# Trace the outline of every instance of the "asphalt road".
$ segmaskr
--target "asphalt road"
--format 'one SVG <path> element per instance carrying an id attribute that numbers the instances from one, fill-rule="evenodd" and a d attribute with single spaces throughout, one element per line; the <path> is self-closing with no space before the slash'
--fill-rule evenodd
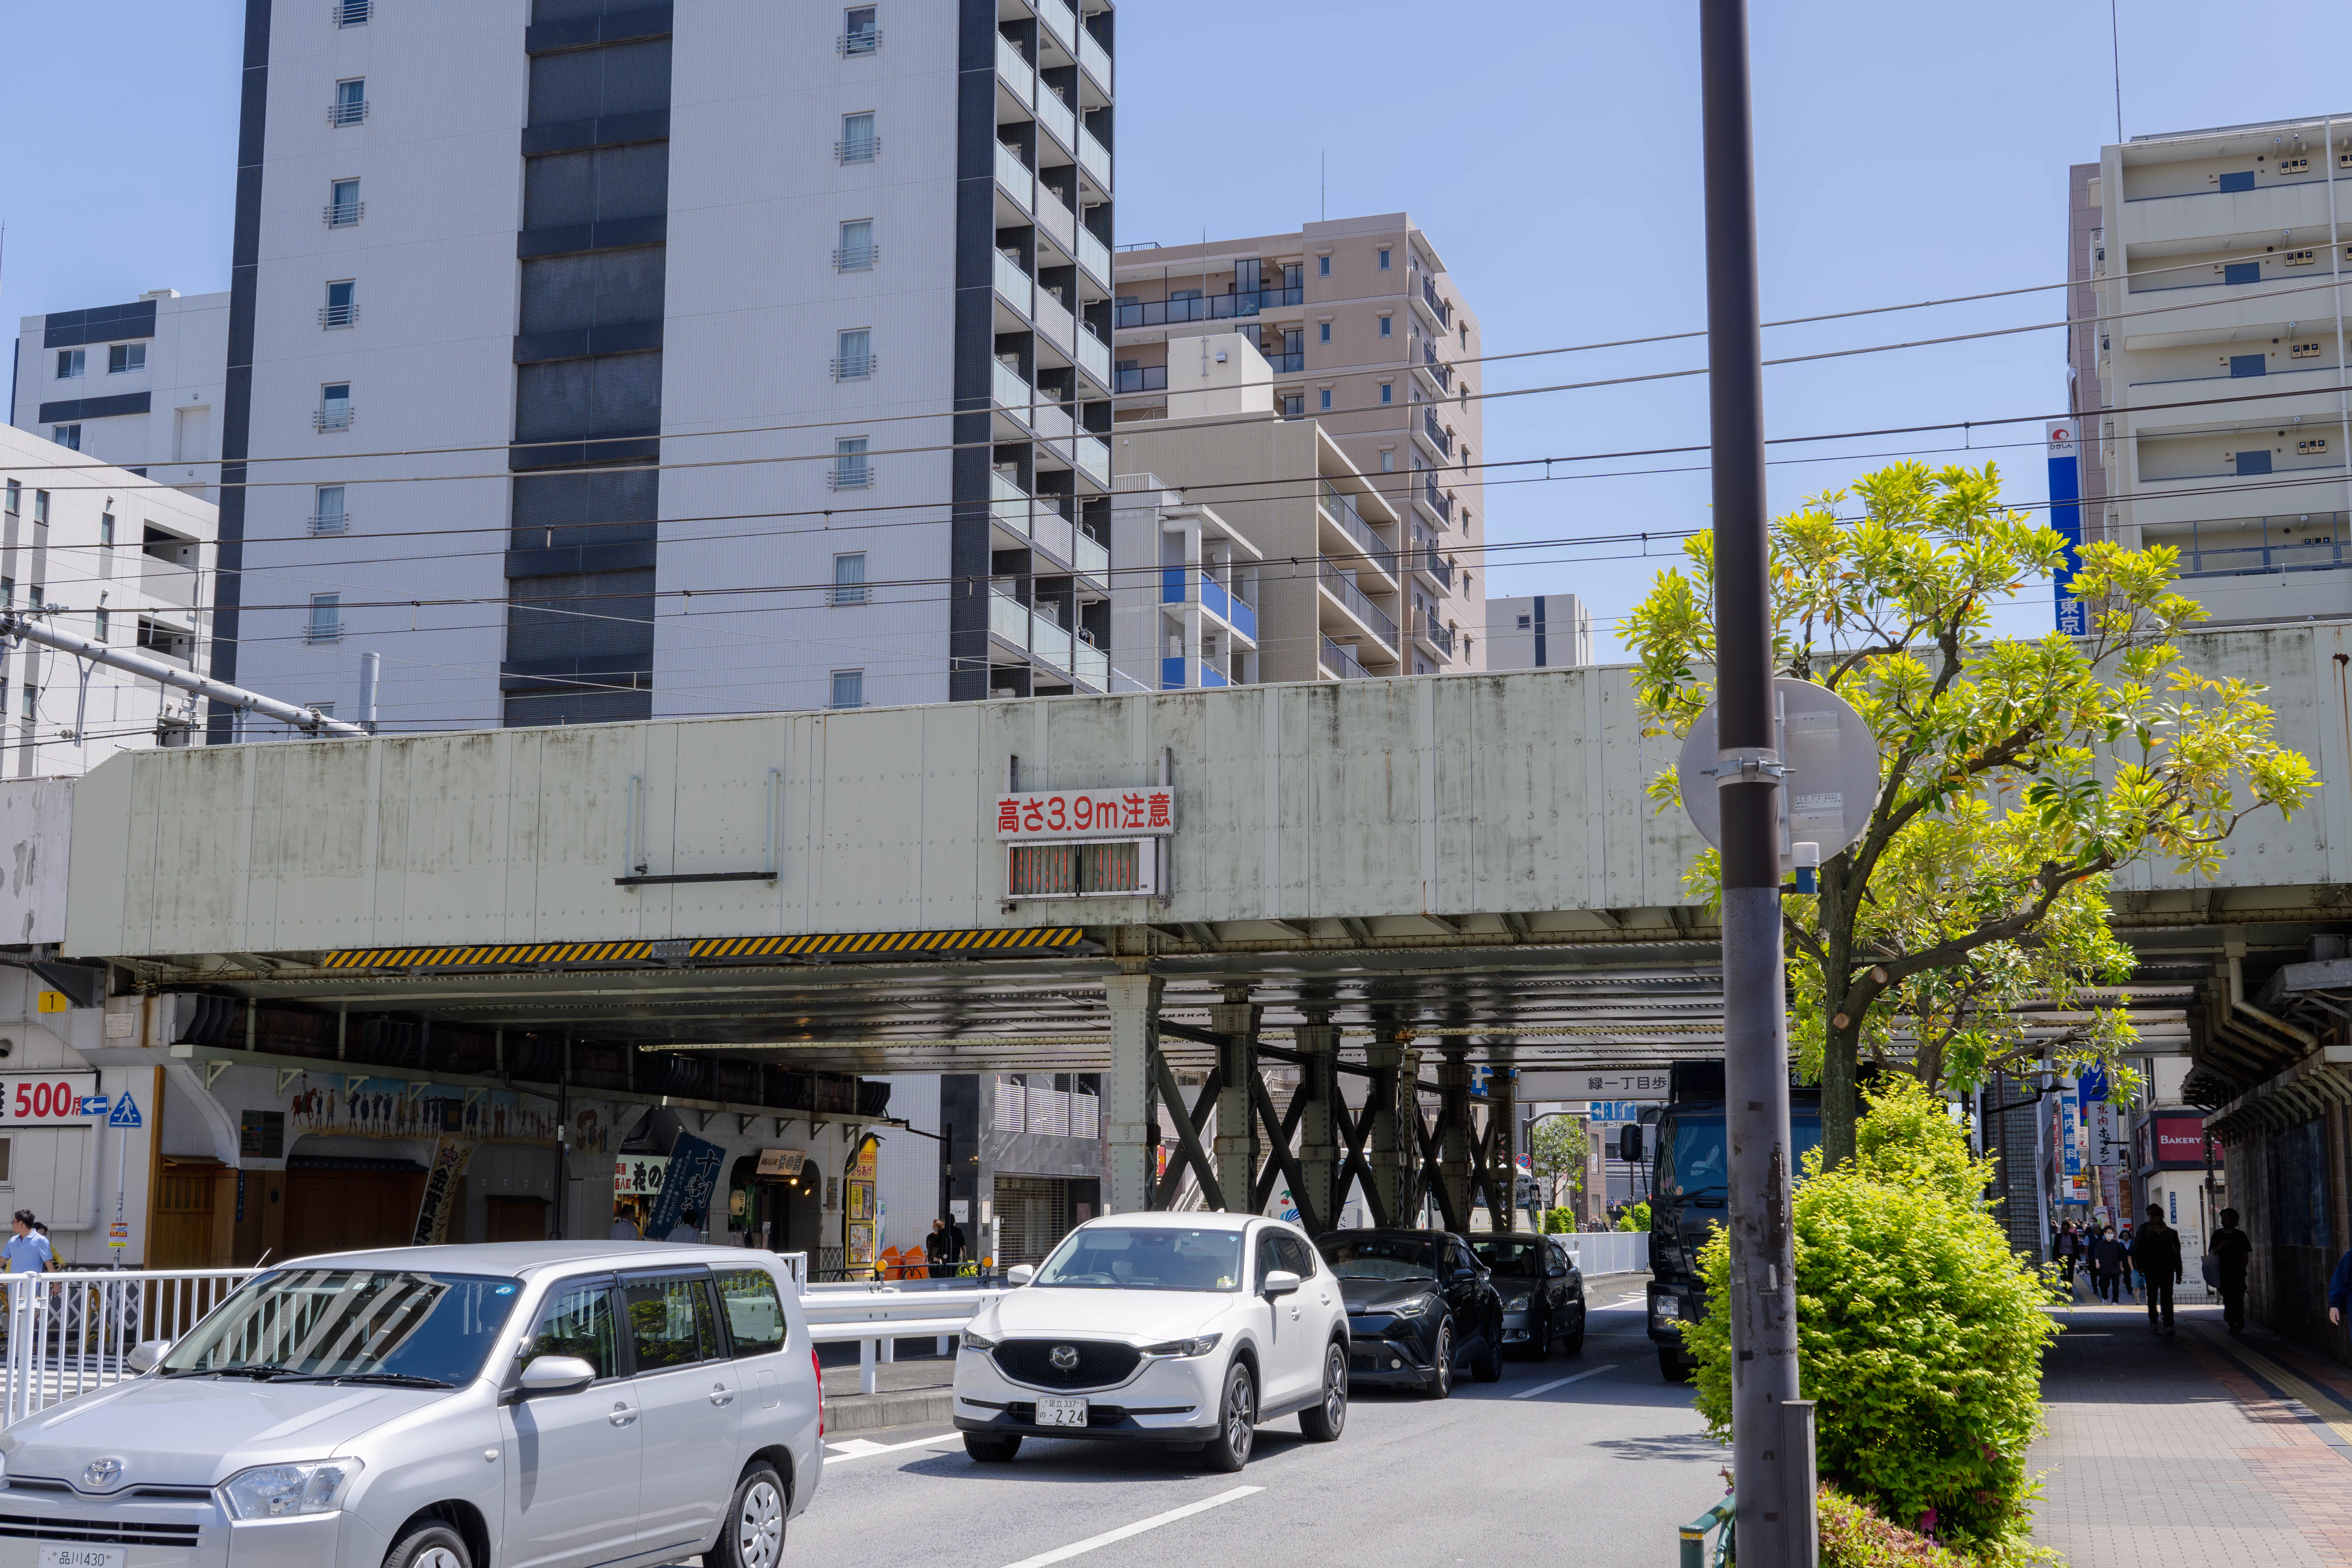
<path id="1" fill-rule="evenodd" d="M 788 1539 L 785 1565 L 871 1561 L 919 1563 L 925 1568 L 1034 1568 L 1070 1561 L 1087 1568 L 1167 1562 L 1400 1568 L 1527 1563 L 1608 1565 L 1672 1561 L 1675 1528 L 1719 1499 L 1728 1452 L 1706 1437 L 1685 1387 L 1664 1384 L 1645 1333 L 1638 1282 L 1601 1289 L 1583 1352 L 1507 1364 L 1502 1383 L 1480 1385 L 1464 1374 L 1447 1402 L 1369 1389 L 1352 1401 L 1348 1427 L 1336 1445 L 1307 1444 L 1291 1416 L 1260 1427 L 1252 1460 L 1238 1476 L 1202 1473 L 1196 1457 L 1115 1445 L 1028 1438 L 1011 1465 L 980 1467 L 966 1458 L 958 1434 L 918 1427 L 861 1435 L 832 1446 L 820 1491 Z"/>

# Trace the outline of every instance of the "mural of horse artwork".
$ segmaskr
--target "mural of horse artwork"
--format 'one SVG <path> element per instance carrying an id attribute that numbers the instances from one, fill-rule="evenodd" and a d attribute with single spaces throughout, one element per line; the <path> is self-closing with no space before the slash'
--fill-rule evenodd
<path id="1" fill-rule="evenodd" d="M 289 1086 L 286 1104 L 290 1133 L 397 1139 L 451 1137 L 469 1142 L 552 1146 L 564 1112 L 554 1099 L 522 1091 L 332 1074 L 301 1074 Z M 600 1101 L 574 1101 L 568 1107 L 571 1147 L 584 1154 L 610 1153 L 618 1121 L 617 1107 Z"/>

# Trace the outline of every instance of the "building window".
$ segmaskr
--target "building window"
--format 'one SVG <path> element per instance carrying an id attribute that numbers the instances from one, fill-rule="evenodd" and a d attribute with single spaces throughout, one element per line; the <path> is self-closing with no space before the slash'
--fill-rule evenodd
<path id="1" fill-rule="evenodd" d="M 351 226 L 359 223 L 363 213 L 363 205 L 361 199 L 361 183 L 357 178 L 331 181 L 330 202 L 324 211 L 325 223 L 331 227 Z"/>
<path id="2" fill-rule="evenodd" d="M 1392 315 L 1383 314 L 1379 317 L 1379 336 L 1383 339 L 1392 338 Z"/>
<path id="3" fill-rule="evenodd" d="M 831 677 L 831 708 L 837 710 L 860 708 L 864 705 L 863 669 L 834 670 Z"/>
<path id="4" fill-rule="evenodd" d="M 5 512 L 9 515 L 16 515 L 20 511 L 22 491 L 21 481 L 11 479 L 5 482 Z"/>
<path id="5" fill-rule="evenodd" d="M 110 642 L 110 616 L 109 611 L 103 608 L 94 611 L 94 637 L 100 645 Z"/>
<path id="6" fill-rule="evenodd" d="M 1382 473 L 1394 472 L 1394 448 L 1381 448 L 1380 455 L 1381 459 L 1380 469 Z"/>
<path id="7" fill-rule="evenodd" d="M 1305 401 L 1303 394 L 1284 394 L 1281 398 L 1282 412 L 1284 416 L 1292 418 L 1302 417 L 1305 411 Z"/>
<path id="8" fill-rule="evenodd" d="M 837 382 L 867 379 L 874 374 L 876 357 L 872 352 L 870 329 L 841 330 L 837 334 L 836 354 L 831 363 L 832 378 Z"/>
<path id="9" fill-rule="evenodd" d="M 373 0 L 333 0 L 335 24 L 339 28 L 366 25 L 372 18 Z"/>
<path id="10" fill-rule="evenodd" d="M 1318 389 L 1318 411 L 1329 411 L 1332 406 L 1332 389 L 1327 387 Z"/>
<path id="11" fill-rule="evenodd" d="M 838 438 L 835 443 L 835 460 L 829 476 L 829 488 L 835 490 L 862 489 L 871 487 L 872 473 L 867 456 L 868 443 L 866 437 Z"/>
<path id="12" fill-rule="evenodd" d="M 1382 405 L 1389 405 L 1393 404 L 1393 383 L 1381 383 L 1380 387 L 1380 401 Z"/>
<path id="13" fill-rule="evenodd" d="M 1330 277 L 1330 268 L 1331 258 L 1328 254 L 1318 257 L 1318 277 Z"/>
<path id="14" fill-rule="evenodd" d="M 878 137 L 876 132 L 876 116 L 871 112 L 844 114 L 841 123 L 841 136 L 835 148 L 837 161 L 843 164 L 872 163 L 878 155 Z"/>
<path id="15" fill-rule="evenodd" d="M 1318 343 L 1328 344 L 1331 341 L 1331 322 L 1325 321 L 1318 323 Z"/>
<path id="16" fill-rule="evenodd" d="M 38 688 L 27 681 L 21 689 L 21 715 L 25 720 L 33 721 L 37 719 Z"/>
<path id="17" fill-rule="evenodd" d="M 101 513 L 100 534 L 100 545 L 110 548 L 115 543 L 115 519 L 111 511 Z"/>
<path id="18" fill-rule="evenodd" d="M 1459 341 L 1462 350 L 1466 353 L 1467 347 L 1467 328 L 1466 321 L 1459 325 Z"/>
<path id="19" fill-rule="evenodd" d="M 328 283 L 326 287 L 326 299 L 320 311 L 320 325 L 331 330 L 354 326 L 356 320 L 355 280 L 340 280 Z"/>
<path id="20" fill-rule="evenodd" d="M 312 535 L 339 534 L 348 531 L 349 521 L 346 506 L 346 489 L 343 485 L 318 486 L 314 492 L 314 509 L 310 520 L 309 531 Z"/>
<path id="21" fill-rule="evenodd" d="M 306 632 L 306 641 L 312 644 L 327 643 L 340 641 L 342 634 L 340 618 L 340 594 L 313 594 L 310 597 L 310 614 Z"/>
<path id="22" fill-rule="evenodd" d="M 320 405 L 314 416 L 314 426 L 321 432 L 347 430 L 352 426 L 353 416 L 351 384 L 346 383 L 326 384 L 321 389 Z"/>
<path id="23" fill-rule="evenodd" d="M 0 577 L 0 608 L 13 608 L 15 605 L 15 580 L 11 577 Z"/>
<path id="24" fill-rule="evenodd" d="M 368 117 L 364 79 L 348 79 L 337 82 L 335 96 L 329 111 L 329 122 L 336 127 L 361 124 Z"/>
<path id="25" fill-rule="evenodd" d="M 1391 251 L 1390 247 L 1380 247 L 1377 252 L 1378 259 L 1378 269 L 1384 271 L 1391 269 Z"/>
<path id="26" fill-rule="evenodd" d="M 57 357 L 57 379 L 77 379 L 84 376 L 86 351 L 80 347 L 59 351 Z"/>
<path id="27" fill-rule="evenodd" d="M 838 272 L 871 270 L 879 257 L 873 241 L 873 224 L 871 220 L 850 220 L 839 224 L 838 244 L 834 255 L 834 265 Z"/>
<path id="28" fill-rule="evenodd" d="M 77 453 L 82 450 L 82 437 L 83 426 L 79 423 L 53 426 L 51 438 L 57 444 Z"/>
<path id="29" fill-rule="evenodd" d="M 877 6 L 864 6 L 846 9 L 845 15 L 844 30 L 838 40 L 839 53 L 845 57 L 874 54 L 878 48 L 879 37 Z"/>
<path id="30" fill-rule="evenodd" d="M 143 342 L 110 345 L 108 352 L 108 370 L 110 374 L 143 372 L 146 367 L 147 345 Z"/>
<path id="31" fill-rule="evenodd" d="M 49 521 L 49 511 L 50 493 L 45 490 L 35 491 L 33 521 L 37 526 L 46 526 Z"/>
<path id="32" fill-rule="evenodd" d="M 1528 614 L 1521 614 L 1517 616 L 1517 630 L 1531 630 L 1532 616 Z"/>
<path id="33" fill-rule="evenodd" d="M 834 558 L 834 574 L 830 603 L 835 606 L 862 605 L 868 602 L 866 583 L 866 556 L 864 552 L 836 554 Z"/>

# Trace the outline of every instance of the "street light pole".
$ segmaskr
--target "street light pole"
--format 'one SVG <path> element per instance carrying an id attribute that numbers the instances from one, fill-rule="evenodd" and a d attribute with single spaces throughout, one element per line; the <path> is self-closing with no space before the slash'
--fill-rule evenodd
<path id="1" fill-rule="evenodd" d="M 1785 1405 L 1799 1398 L 1778 794 L 1782 772 L 1775 721 L 1748 33 L 1745 0 L 1700 0 L 1717 634 L 1717 726 L 1727 1127 L 1734 1478 L 1742 1568 L 1801 1568 L 1816 1561 L 1808 1451 Z"/>

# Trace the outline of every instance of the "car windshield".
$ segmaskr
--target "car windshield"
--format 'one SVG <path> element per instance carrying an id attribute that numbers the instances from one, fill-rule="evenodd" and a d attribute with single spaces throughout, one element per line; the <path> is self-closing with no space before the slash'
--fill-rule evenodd
<path id="1" fill-rule="evenodd" d="M 515 1303 L 520 1287 L 514 1279 L 387 1269 L 290 1268 L 256 1279 L 209 1315 L 162 1361 L 163 1374 L 329 1379 L 352 1378 L 423 1386 L 454 1384 L 476 1377 Z"/>
<path id="2" fill-rule="evenodd" d="M 1435 1247 L 1431 1241 L 1417 1237 L 1334 1237 L 1325 1238 L 1318 1247 L 1335 1274 L 1341 1279 L 1432 1279 L 1435 1278 Z"/>
<path id="3" fill-rule="evenodd" d="M 1480 1237 L 1472 1238 L 1472 1251 L 1492 1273 L 1513 1277 L 1539 1278 L 1547 1272 L 1547 1259 L 1544 1245 L 1537 1241 L 1505 1237 Z"/>
<path id="4" fill-rule="evenodd" d="M 1236 1230 L 1102 1226 L 1086 1227 L 1071 1234 L 1039 1269 L 1033 1283 L 1050 1288 L 1109 1289 L 1215 1292 L 1237 1290 L 1242 1269 L 1242 1235 Z"/>
<path id="5" fill-rule="evenodd" d="M 1725 1118 L 1720 1114 L 1682 1114 L 1670 1120 L 1662 1131 L 1655 1189 L 1660 1194 L 1706 1206 L 1724 1205 L 1727 1197 L 1727 1151 Z M 1801 1181 L 1804 1154 L 1821 1142 L 1819 1118 L 1791 1117 L 1793 1152 L 1791 1171 Z"/>

